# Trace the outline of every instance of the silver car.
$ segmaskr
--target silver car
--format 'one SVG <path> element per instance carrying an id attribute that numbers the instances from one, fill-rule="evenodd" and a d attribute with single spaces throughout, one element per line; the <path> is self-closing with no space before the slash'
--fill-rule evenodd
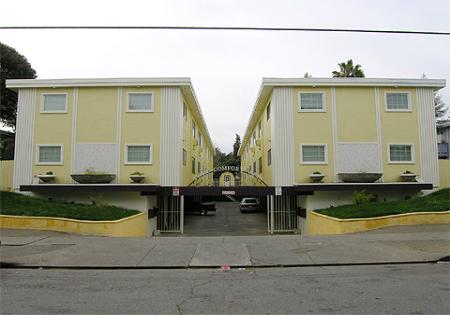
<path id="1" fill-rule="evenodd" d="M 259 200 L 256 198 L 243 198 L 240 204 L 240 209 L 241 213 L 242 213 L 250 211 L 259 211 L 260 209 L 259 204 Z"/>

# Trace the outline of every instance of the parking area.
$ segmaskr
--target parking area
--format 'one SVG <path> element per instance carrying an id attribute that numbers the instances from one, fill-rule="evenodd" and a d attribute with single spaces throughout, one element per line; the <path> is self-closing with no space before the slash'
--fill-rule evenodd
<path id="1" fill-rule="evenodd" d="M 208 214 L 204 216 L 192 213 L 187 213 L 185 216 L 184 234 L 191 236 L 233 236 L 256 235 L 267 235 L 267 215 L 265 211 L 259 212 L 255 212 L 241 213 L 239 209 L 239 202 L 216 202 L 216 212 L 208 212 Z"/>

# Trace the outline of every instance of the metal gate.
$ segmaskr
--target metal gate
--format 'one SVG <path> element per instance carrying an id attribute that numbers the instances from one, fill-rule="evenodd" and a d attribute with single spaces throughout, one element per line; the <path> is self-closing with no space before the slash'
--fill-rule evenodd
<path id="1" fill-rule="evenodd" d="M 297 196 L 293 195 L 273 196 L 267 196 L 267 212 L 268 232 L 272 234 L 277 233 L 296 232 L 297 228 L 296 197 Z"/>
<path id="2" fill-rule="evenodd" d="M 167 233 L 183 233 L 184 219 L 184 200 L 183 196 L 176 196 L 160 195 L 158 198 L 158 209 L 159 207 L 158 223 L 157 227 L 160 232 Z"/>

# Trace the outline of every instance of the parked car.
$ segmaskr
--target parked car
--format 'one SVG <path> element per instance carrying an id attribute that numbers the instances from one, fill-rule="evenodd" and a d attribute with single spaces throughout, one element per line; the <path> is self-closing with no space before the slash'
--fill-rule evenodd
<path id="1" fill-rule="evenodd" d="M 248 198 L 243 198 L 240 204 L 240 209 L 241 213 L 249 211 L 259 211 L 260 209 L 259 204 L 259 200 L 256 198 L 250 198 L 246 197 Z"/>
<path id="2" fill-rule="evenodd" d="M 205 215 L 209 212 L 216 211 L 215 202 L 198 202 L 191 200 L 186 200 L 184 208 L 186 213 L 198 213 L 201 215 Z"/>

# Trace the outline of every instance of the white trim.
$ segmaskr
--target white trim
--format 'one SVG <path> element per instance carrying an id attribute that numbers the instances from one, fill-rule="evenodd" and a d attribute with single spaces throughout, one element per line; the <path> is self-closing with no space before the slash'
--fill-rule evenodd
<path id="1" fill-rule="evenodd" d="M 72 115 L 72 126 L 71 147 L 71 162 L 70 160 L 71 165 L 70 166 L 71 174 L 75 173 L 74 172 L 76 157 L 76 141 L 77 123 L 77 119 L 78 97 L 78 88 L 74 88 L 73 90 L 73 94 Z"/>
<path id="2" fill-rule="evenodd" d="M 64 145 L 62 144 L 36 144 L 36 151 L 35 164 L 38 165 L 63 165 L 64 159 Z M 41 162 L 39 161 L 40 149 L 42 147 L 60 147 L 60 161 L 58 162 Z"/>
<path id="3" fill-rule="evenodd" d="M 434 97 L 432 89 L 416 89 L 417 109 L 417 117 L 419 132 L 419 141 L 420 145 L 419 149 L 420 155 L 420 171 L 421 179 L 427 182 L 432 182 L 434 187 L 439 187 L 439 171 L 437 143 L 436 122 L 434 110 Z"/>
<path id="4" fill-rule="evenodd" d="M 385 91 L 384 93 L 385 111 L 388 112 L 412 112 L 412 107 L 411 92 L 409 91 L 395 90 L 391 90 L 389 91 Z M 408 109 L 390 109 L 388 108 L 387 99 L 387 94 L 407 94 Z"/>
<path id="5" fill-rule="evenodd" d="M 388 162 L 390 164 L 415 164 L 415 147 L 414 143 L 389 143 L 387 144 Z M 411 146 L 411 161 L 392 161 L 391 158 L 390 146 L 393 146 L 391 145 L 396 145 Z"/>
<path id="6" fill-rule="evenodd" d="M 446 79 L 414 79 L 392 78 L 263 78 L 263 86 L 341 86 L 372 86 L 387 87 L 391 86 L 396 87 L 423 87 L 442 88 L 446 86 Z"/>
<path id="7" fill-rule="evenodd" d="M 128 86 L 179 86 L 184 85 L 188 86 L 191 85 L 191 80 L 187 77 L 169 77 L 165 78 L 93 78 L 71 79 L 20 79 L 6 80 L 7 88 L 21 88 L 54 87 L 90 87 L 119 86 L 123 87 Z"/>
<path id="8" fill-rule="evenodd" d="M 384 174 L 384 162 L 382 144 L 382 125 L 381 118 L 380 101 L 379 94 L 380 92 L 378 87 L 374 87 L 375 99 L 375 106 L 376 120 L 377 136 L 378 156 L 379 172 Z"/>
<path id="9" fill-rule="evenodd" d="M 298 109 L 297 107 L 298 112 L 326 112 L 326 97 L 324 91 L 300 91 L 302 92 L 298 92 Z M 320 109 L 302 109 L 301 106 L 301 94 L 321 94 L 322 96 L 322 108 Z"/>
<path id="10" fill-rule="evenodd" d="M 125 149 L 124 155 L 125 155 L 124 161 L 124 165 L 152 165 L 153 159 L 153 144 L 145 143 L 128 143 L 124 145 Z M 150 148 L 149 151 L 149 161 L 147 162 L 129 162 L 128 159 L 128 147 L 132 147 L 133 146 L 147 146 Z"/>
<path id="11" fill-rule="evenodd" d="M 41 100 L 40 113 L 45 114 L 63 114 L 68 113 L 68 93 L 66 92 L 56 92 L 54 93 L 41 93 Z M 64 110 L 60 111 L 50 110 L 44 110 L 45 95 L 46 96 L 48 95 L 64 95 L 65 97 L 65 105 Z"/>
<path id="12" fill-rule="evenodd" d="M 311 165 L 324 165 L 328 164 L 328 145 L 325 143 L 300 143 L 300 164 Z M 303 146 L 323 146 L 324 148 L 324 161 L 304 161 L 303 158 Z"/>
<path id="13" fill-rule="evenodd" d="M 333 161 L 334 179 L 335 183 L 339 178 L 337 168 L 337 150 L 338 134 L 337 119 L 337 115 L 336 94 L 336 88 L 332 87 L 331 90 L 332 118 L 332 129 L 333 151 Z"/>
<path id="14" fill-rule="evenodd" d="M 126 112 L 137 113 L 153 113 L 154 111 L 154 92 L 148 91 L 149 92 L 144 91 L 140 91 L 138 92 L 127 92 L 126 103 Z M 150 95 L 150 108 L 148 109 L 142 109 L 134 110 L 129 108 L 129 103 L 130 95 L 134 95 L 133 94 L 137 95 L 142 94 L 146 95 Z"/>
<path id="15" fill-rule="evenodd" d="M 15 147 L 13 181 L 13 186 L 14 190 L 19 189 L 20 185 L 24 185 L 31 184 L 33 179 L 32 170 L 35 162 L 34 153 L 34 140 L 37 99 L 37 91 L 34 89 L 25 89 L 18 91 L 17 116 L 16 128 Z"/>
<path id="16" fill-rule="evenodd" d="M 116 131 L 116 175 L 117 173 L 116 180 L 119 184 L 120 180 L 121 155 L 120 152 L 122 147 L 121 142 L 122 134 L 121 136 L 122 116 L 122 107 L 123 89 L 121 88 L 117 88 L 117 104 Z"/>

